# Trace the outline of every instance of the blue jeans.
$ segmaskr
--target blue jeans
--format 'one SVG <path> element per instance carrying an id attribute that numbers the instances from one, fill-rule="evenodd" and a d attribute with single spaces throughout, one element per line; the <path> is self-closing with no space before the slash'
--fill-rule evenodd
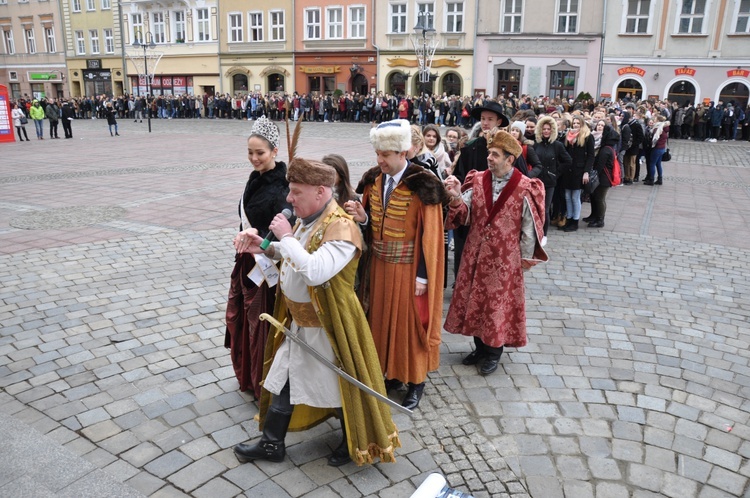
<path id="1" fill-rule="evenodd" d="M 658 174 L 658 178 L 662 177 L 662 157 L 666 151 L 665 147 L 660 149 L 652 149 L 650 159 L 648 166 L 648 175 L 651 180 L 655 180 L 658 179 L 654 175 L 655 169 Z"/>
<path id="2" fill-rule="evenodd" d="M 35 125 L 36 133 L 38 138 L 43 138 L 44 134 L 44 120 L 33 120 Z"/>
<path id="3" fill-rule="evenodd" d="M 581 189 L 572 190 L 568 189 L 565 189 L 565 197 L 567 212 L 567 218 L 575 220 L 579 220 L 581 211 Z"/>

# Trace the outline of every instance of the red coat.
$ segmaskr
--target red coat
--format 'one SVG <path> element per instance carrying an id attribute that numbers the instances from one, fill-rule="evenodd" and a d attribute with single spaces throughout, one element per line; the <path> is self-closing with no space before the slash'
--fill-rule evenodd
<path id="1" fill-rule="evenodd" d="M 470 217 L 466 204 L 449 208 L 447 228 L 454 228 L 460 225 L 470 226 L 462 257 L 453 295 L 444 327 L 449 332 L 480 338 L 484 344 L 493 347 L 507 346 L 516 347 L 526 346 L 527 340 L 526 332 L 525 295 L 523 270 L 549 258 L 539 243 L 543 236 L 545 188 L 541 181 L 523 176 L 518 170 L 514 169 L 511 178 L 496 202 L 492 203 L 492 175 L 490 170 L 481 172 L 471 171 L 464 182 L 463 189 L 473 188 Z M 523 206 L 527 200 L 533 217 L 537 240 L 533 259 L 522 259 L 520 241 Z"/>

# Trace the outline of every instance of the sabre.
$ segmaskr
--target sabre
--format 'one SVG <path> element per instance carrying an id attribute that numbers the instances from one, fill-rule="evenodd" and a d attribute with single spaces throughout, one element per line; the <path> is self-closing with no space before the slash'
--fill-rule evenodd
<path id="1" fill-rule="evenodd" d="M 267 321 L 275 328 L 285 334 L 285 336 L 294 342 L 328 368 L 345 380 L 371 396 L 373 396 L 382 402 L 410 416 L 413 416 L 413 412 L 379 393 L 361 382 L 347 373 L 340 367 L 332 363 L 319 352 L 305 342 L 283 324 L 267 313 L 261 313 L 259 319 Z"/>

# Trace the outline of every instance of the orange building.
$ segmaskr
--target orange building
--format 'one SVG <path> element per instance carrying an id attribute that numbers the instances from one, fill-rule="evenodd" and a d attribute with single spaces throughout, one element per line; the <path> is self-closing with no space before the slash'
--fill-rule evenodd
<path id="1" fill-rule="evenodd" d="M 375 91 L 377 87 L 377 53 L 372 41 L 373 5 L 371 1 L 363 2 L 359 0 L 338 0 L 334 2 L 323 0 L 299 0 L 294 2 L 295 16 L 295 41 L 294 46 L 296 91 L 314 95 L 331 94 L 337 90 L 362 94 Z"/>

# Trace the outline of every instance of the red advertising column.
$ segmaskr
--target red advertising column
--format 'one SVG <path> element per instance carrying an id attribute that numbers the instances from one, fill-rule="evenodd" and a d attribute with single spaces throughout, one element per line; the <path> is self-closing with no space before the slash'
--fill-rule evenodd
<path id="1" fill-rule="evenodd" d="M 5 142 L 15 142 L 15 131 L 11 114 L 10 100 L 9 98 L 7 86 L 0 85 L 0 143 Z"/>

